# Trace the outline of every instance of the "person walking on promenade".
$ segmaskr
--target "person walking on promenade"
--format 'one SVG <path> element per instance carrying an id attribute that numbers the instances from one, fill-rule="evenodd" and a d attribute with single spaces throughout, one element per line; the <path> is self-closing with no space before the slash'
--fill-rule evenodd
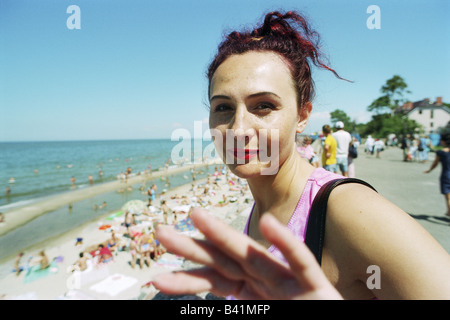
<path id="1" fill-rule="evenodd" d="M 440 192 L 444 195 L 447 209 L 446 215 L 450 217 L 450 133 L 445 133 L 441 135 L 441 144 L 445 147 L 441 150 L 436 151 L 436 155 L 434 160 L 429 169 L 424 172 L 429 174 L 441 162 L 442 168 L 440 179 Z"/>
<path id="2" fill-rule="evenodd" d="M 159 274 L 152 280 L 155 287 L 167 294 L 196 293 L 208 291 L 215 295 L 247 299 L 448 299 L 450 295 L 450 255 L 415 219 L 369 187 L 307 163 L 296 150 L 295 136 L 305 130 L 312 109 L 313 85 L 311 73 L 312 65 L 334 71 L 322 63 L 315 31 L 311 30 L 305 18 L 295 12 L 272 12 L 266 15 L 263 23 L 253 30 L 236 31 L 229 34 L 220 45 L 218 52 L 208 70 L 209 123 L 216 149 L 232 173 L 248 182 L 254 201 L 244 234 L 209 214 L 206 209 L 195 207 L 191 216 L 196 227 L 205 237 L 194 239 L 166 226 L 160 226 L 157 230 L 158 239 L 168 251 L 203 265 L 203 268 Z M 315 256 L 305 244 L 305 234 L 312 234 L 307 223 L 312 203 L 322 186 L 338 178 L 348 182 L 333 189 L 327 202 L 325 234 L 313 232 L 312 238 L 320 244 L 323 239 L 323 250 L 313 250 L 322 257 Z M 259 157 L 259 152 L 271 152 L 270 162 Z M 382 282 L 377 285 L 370 281 L 379 276 Z"/>
<path id="3" fill-rule="evenodd" d="M 324 143 L 322 157 L 322 165 L 325 170 L 335 173 L 337 173 L 337 162 L 336 158 L 337 150 L 337 143 L 336 139 L 332 135 L 332 131 L 330 125 L 324 125 L 322 128 L 323 133 L 325 138 Z"/>
<path id="4" fill-rule="evenodd" d="M 417 161 L 418 159 L 418 151 L 419 141 L 417 138 L 413 137 L 410 144 L 409 151 L 408 159 L 411 161 Z"/>
<path id="5" fill-rule="evenodd" d="M 385 148 L 385 144 L 383 140 L 378 138 L 375 141 L 374 146 L 374 150 L 376 154 L 376 158 L 381 158 L 381 154 L 384 150 Z"/>
<path id="6" fill-rule="evenodd" d="M 348 157 L 349 147 L 352 142 L 352 138 L 350 133 L 344 130 L 344 124 L 342 121 L 338 121 L 336 124 L 337 131 L 331 134 L 335 139 L 337 143 L 336 162 L 337 167 L 341 172 L 343 176 L 348 177 Z"/>
<path id="7" fill-rule="evenodd" d="M 403 151 L 403 161 L 405 162 L 409 161 L 409 150 L 411 143 L 410 134 L 406 134 L 408 135 L 402 137 L 401 144 L 401 148 Z"/>
<path id="8" fill-rule="evenodd" d="M 429 153 L 431 145 L 431 141 L 429 137 L 424 135 L 419 138 L 419 144 L 418 148 L 419 156 L 419 162 L 424 163 L 425 163 L 428 161 L 429 157 Z"/>
<path id="9" fill-rule="evenodd" d="M 371 135 L 368 135 L 368 136 L 365 143 L 365 150 L 367 154 L 373 155 L 374 151 L 374 145 L 375 141 L 374 138 L 373 139 Z"/>

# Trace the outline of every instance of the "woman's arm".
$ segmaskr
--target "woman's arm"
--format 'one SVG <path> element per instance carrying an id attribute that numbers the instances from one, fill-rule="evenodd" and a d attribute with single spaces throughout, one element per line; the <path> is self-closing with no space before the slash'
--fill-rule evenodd
<path id="1" fill-rule="evenodd" d="M 430 168 L 426 171 L 425 172 L 425 173 L 429 173 L 430 172 L 437 166 L 440 161 L 440 159 L 438 155 L 436 154 L 435 158 Z"/>
<path id="2" fill-rule="evenodd" d="M 364 186 L 353 184 L 348 184 L 337 187 L 331 194 L 327 214 L 325 245 L 325 252 L 329 252 L 339 271 L 352 274 L 357 280 L 365 284 L 369 276 L 366 269 L 370 266 L 376 266 L 380 271 L 380 289 L 372 289 L 373 294 L 377 297 L 383 299 L 450 299 L 450 255 L 426 230 L 409 215 L 377 193 Z"/>

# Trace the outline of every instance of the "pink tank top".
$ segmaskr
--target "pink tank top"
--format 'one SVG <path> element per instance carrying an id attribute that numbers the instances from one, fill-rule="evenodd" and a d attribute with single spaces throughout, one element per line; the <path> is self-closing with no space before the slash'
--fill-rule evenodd
<path id="1" fill-rule="evenodd" d="M 309 214 L 312 204 L 315 197 L 320 188 L 327 182 L 331 180 L 344 177 L 328 171 L 320 167 L 315 169 L 308 179 L 303 192 L 292 216 L 287 225 L 287 228 L 299 239 L 304 243 Z M 281 252 L 273 245 L 267 250 L 282 261 L 286 261 Z M 248 235 L 248 226 L 251 216 L 250 214 L 244 230 L 244 233 Z"/>

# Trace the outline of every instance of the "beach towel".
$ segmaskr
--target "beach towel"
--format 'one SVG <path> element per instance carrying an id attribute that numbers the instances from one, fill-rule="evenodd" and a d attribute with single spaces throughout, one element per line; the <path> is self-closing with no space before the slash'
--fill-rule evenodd
<path id="1" fill-rule="evenodd" d="M 172 269 L 181 267 L 182 263 L 183 265 L 184 259 L 182 258 L 174 258 L 172 259 L 164 257 L 162 257 L 156 261 L 155 264 L 159 266 Z"/>
<path id="2" fill-rule="evenodd" d="M 135 278 L 126 276 L 122 274 L 116 273 L 103 280 L 96 284 L 90 287 L 90 289 L 98 293 L 104 293 L 109 295 L 113 297 L 124 291 L 137 283 L 138 280 Z"/>
<path id="3" fill-rule="evenodd" d="M 182 220 L 175 225 L 176 230 L 183 232 L 186 231 L 194 231 L 195 229 L 194 225 L 191 218 L 188 217 L 188 218 Z"/>
<path id="4" fill-rule="evenodd" d="M 81 287 L 88 284 L 102 280 L 106 278 L 110 275 L 108 265 L 106 264 L 95 265 L 91 260 L 87 260 L 87 270 L 81 271 L 75 270 L 72 275 L 73 277 L 73 282 L 75 286 L 78 285 Z"/>
<path id="5" fill-rule="evenodd" d="M 123 215 L 124 213 L 123 211 L 119 211 L 117 212 L 113 214 L 112 214 L 105 219 L 107 220 L 115 220 L 115 218 L 117 218 Z"/>
<path id="6" fill-rule="evenodd" d="M 59 270 L 57 266 L 57 262 L 53 260 L 49 267 L 45 269 L 41 269 L 40 265 L 32 266 L 34 267 L 29 268 L 27 273 L 25 276 L 24 283 L 30 283 L 39 279 L 45 278 L 46 277 L 50 275 L 58 273 Z"/>
<path id="7" fill-rule="evenodd" d="M 191 205 L 179 205 L 181 206 L 177 206 L 172 209 L 175 212 L 181 212 L 188 213 L 191 207 Z"/>

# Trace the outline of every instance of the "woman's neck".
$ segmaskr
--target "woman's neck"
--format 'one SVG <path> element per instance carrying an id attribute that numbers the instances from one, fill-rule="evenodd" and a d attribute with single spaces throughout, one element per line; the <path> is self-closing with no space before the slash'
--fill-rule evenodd
<path id="1" fill-rule="evenodd" d="M 253 178 L 247 180 L 255 202 L 255 206 L 253 210 L 251 220 L 249 226 L 249 234 L 258 238 L 259 233 L 258 222 L 263 213 L 269 212 L 273 215 L 283 224 L 287 224 L 291 217 L 295 209 L 308 179 L 315 168 L 302 159 L 297 153 L 293 153 L 280 167 L 278 173 L 274 175 L 260 176 Z"/>

